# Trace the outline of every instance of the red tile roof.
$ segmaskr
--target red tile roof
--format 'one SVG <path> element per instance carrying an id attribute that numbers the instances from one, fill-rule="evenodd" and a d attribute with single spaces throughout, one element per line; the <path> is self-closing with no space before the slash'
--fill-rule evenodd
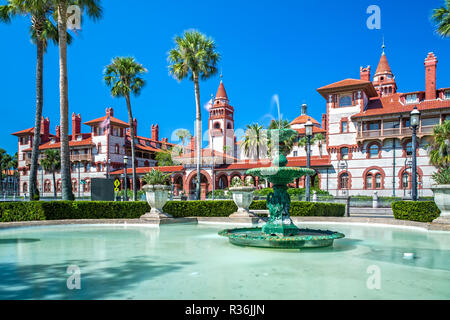
<path id="1" fill-rule="evenodd" d="M 227 94 L 222 81 L 221 81 L 219 85 L 218 91 L 217 91 L 215 99 L 223 99 L 228 100 Z"/>
<path id="2" fill-rule="evenodd" d="M 261 167 L 270 167 L 272 164 L 270 159 L 263 159 L 265 160 L 252 161 L 246 160 L 248 161 L 242 161 L 224 166 L 220 169 L 225 170 L 244 170 Z M 327 166 L 331 165 L 329 156 L 317 157 L 311 157 L 311 167 Z M 307 163 L 306 157 L 289 157 L 287 167 L 306 167 Z"/>
<path id="3" fill-rule="evenodd" d="M 311 119 L 311 121 L 314 125 L 315 124 L 319 125 L 319 123 L 313 118 L 307 115 L 301 115 L 298 117 L 290 123 L 291 125 L 300 124 L 304 124 L 309 120 L 307 119 Z"/>
<path id="4" fill-rule="evenodd" d="M 95 145 L 92 141 L 92 137 L 87 138 L 80 141 L 69 141 L 69 147 L 89 146 L 95 146 Z M 61 147 L 61 143 L 59 142 L 53 143 L 50 141 L 40 145 L 39 150 L 55 149 L 59 149 Z M 32 151 L 32 147 L 28 149 L 24 150 L 24 152 Z"/>
<path id="5" fill-rule="evenodd" d="M 111 116 L 110 119 L 111 124 L 113 124 L 124 127 L 129 127 L 129 124 L 125 122 Z M 108 115 L 103 116 L 103 117 L 86 122 L 83 124 L 91 126 L 96 124 L 101 123 L 107 119 L 108 117 Z"/>
<path id="6" fill-rule="evenodd" d="M 380 59 L 375 75 L 379 74 L 380 73 L 392 73 L 388 62 L 385 54 L 383 53 Z"/>
<path id="7" fill-rule="evenodd" d="M 144 174 L 151 171 L 153 169 L 157 170 L 158 171 L 170 173 L 180 172 L 184 171 L 184 167 L 182 166 L 166 166 L 164 167 L 142 167 L 136 168 L 136 173 L 139 174 Z M 117 170 L 110 173 L 112 175 L 119 175 L 124 173 L 124 172 L 123 168 L 122 170 Z M 132 168 L 127 168 L 127 174 L 132 174 Z"/>
<path id="8" fill-rule="evenodd" d="M 416 105 L 419 110 L 427 110 L 445 108 L 450 108 L 450 100 L 435 100 L 421 101 L 417 103 L 407 104 L 401 102 L 399 98 L 407 94 L 401 93 L 397 93 L 392 95 L 379 98 L 375 98 L 370 100 L 366 108 L 363 112 L 353 115 L 352 118 L 381 115 L 390 114 L 410 113 Z"/>
<path id="9" fill-rule="evenodd" d="M 327 132 L 326 129 L 321 128 L 314 126 L 313 129 L 313 134 L 318 133 L 325 133 Z M 305 135 L 305 128 L 300 128 L 302 129 L 293 129 L 298 132 L 299 135 Z"/>
<path id="10" fill-rule="evenodd" d="M 320 94 L 327 99 L 327 95 L 334 92 L 339 91 L 352 90 L 360 88 L 364 90 L 369 97 L 375 97 L 378 95 L 372 83 L 373 82 L 356 79 L 345 79 L 317 89 Z"/>
<path id="11" fill-rule="evenodd" d="M 32 128 L 27 129 L 14 133 L 10 134 L 16 136 L 21 136 L 25 135 L 34 134 L 34 127 Z"/>

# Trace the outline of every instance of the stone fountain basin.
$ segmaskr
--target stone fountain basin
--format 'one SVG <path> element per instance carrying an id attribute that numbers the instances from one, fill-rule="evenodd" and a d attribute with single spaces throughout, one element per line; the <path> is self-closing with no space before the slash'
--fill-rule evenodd
<path id="1" fill-rule="evenodd" d="M 289 249 L 312 248 L 328 247 L 333 245 L 334 240 L 343 238 L 346 236 L 342 233 L 324 230 L 300 229 L 298 234 L 290 236 L 270 235 L 263 233 L 261 228 L 241 228 L 237 229 L 227 229 L 219 232 L 220 236 L 228 237 L 230 242 L 235 245 L 242 246 L 268 248 Z"/>
<path id="2" fill-rule="evenodd" d="M 257 168 L 248 170 L 247 173 L 249 175 L 258 176 L 258 177 L 266 179 L 271 183 L 278 185 L 286 185 L 290 183 L 294 180 L 303 176 L 313 176 L 316 172 L 312 169 L 292 167 L 265 167 L 263 168 Z"/>

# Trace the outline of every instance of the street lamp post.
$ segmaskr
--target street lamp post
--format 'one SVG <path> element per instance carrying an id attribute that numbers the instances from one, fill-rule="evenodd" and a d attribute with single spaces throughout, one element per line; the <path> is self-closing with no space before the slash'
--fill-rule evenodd
<path id="1" fill-rule="evenodd" d="M 127 171 L 128 157 L 125 155 L 123 160 L 124 164 L 124 183 L 125 191 L 124 200 L 127 201 L 128 201 L 127 190 Z"/>
<path id="2" fill-rule="evenodd" d="M 413 110 L 410 114 L 410 125 L 412 129 L 412 185 L 412 198 L 413 202 L 418 200 L 417 185 L 417 156 L 416 158 L 417 152 L 417 129 L 419 125 L 420 121 L 420 117 L 421 113 L 420 112 L 417 108 L 417 106 L 415 106 Z"/>
<path id="3" fill-rule="evenodd" d="M 111 178 L 110 177 L 110 171 L 111 159 L 108 159 L 107 168 L 107 179 Z"/>
<path id="4" fill-rule="evenodd" d="M 305 134 L 307 138 L 307 168 L 310 169 L 311 165 L 311 139 L 313 132 L 313 124 L 309 118 L 307 122 L 305 125 Z M 309 202 L 310 200 L 310 192 L 311 178 L 308 174 L 306 177 L 306 189 L 305 200 Z"/>

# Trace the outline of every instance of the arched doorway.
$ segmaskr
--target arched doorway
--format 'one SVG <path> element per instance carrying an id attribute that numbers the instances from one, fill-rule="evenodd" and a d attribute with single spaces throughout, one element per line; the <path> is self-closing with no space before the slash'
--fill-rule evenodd
<path id="1" fill-rule="evenodd" d="M 201 171 L 201 198 L 202 200 L 206 199 L 206 194 L 212 190 L 212 181 L 210 176 L 206 171 L 202 170 Z M 187 181 L 186 185 L 187 189 L 186 192 L 188 196 L 192 199 L 195 199 L 196 195 L 196 183 L 197 173 L 198 172 L 194 171 L 189 174 L 189 175 L 186 180 Z"/>
<path id="2" fill-rule="evenodd" d="M 216 183 L 216 189 L 224 190 L 224 189 L 228 188 L 228 179 L 226 175 L 224 174 L 220 176 L 219 176 Z"/>

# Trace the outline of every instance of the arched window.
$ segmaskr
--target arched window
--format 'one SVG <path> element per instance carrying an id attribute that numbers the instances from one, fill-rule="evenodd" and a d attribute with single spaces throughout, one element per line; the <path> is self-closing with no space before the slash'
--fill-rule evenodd
<path id="1" fill-rule="evenodd" d="M 214 129 L 220 129 L 220 123 L 216 122 L 214 125 Z"/>
<path id="2" fill-rule="evenodd" d="M 60 181 L 58 181 L 57 184 L 57 192 L 61 192 L 62 188 L 61 190 L 62 186 L 62 182 Z"/>
<path id="3" fill-rule="evenodd" d="M 382 177 L 380 173 L 377 173 L 375 176 L 375 188 L 377 189 L 381 189 L 382 185 Z"/>
<path id="4" fill-rule="evenodd" d="M 232 129 L 232 127 L 231 123 L 228 123 L 227 125 L 227 129 Z"/>
<path id="5" fill-rule="evenodd" d="M 72 186 L 73 192 L 77 192 L 77 181 L 76 180 L 72 180 Z"/>
<path id="6" fill-rule="evenodd" d="M 405 151 L 407 156 L 412 156 L 412 141 L 409 141 L 405 146 Z"/>
<path id="7" fill-rule="evenodd" d="M 373 144 L 369 146 L 369 158 L 378 158 L 379 156 L 380 147 L 376 144 Z"/>
<path id="8" fill-rule="evenodd" d="M 28 191 L 28 185 L 25 181 L 25 183 L 23 183 L 23 193 L 27 193 Z"/>
<path id="9" fill-rule="evenodd" d="M 350 177 L 349 179 L 349 174 L 345 172 L 346 173 L 344 173 L 340 175 L 339 184 L 340 189 L 349 189 L 349 183 Z"/>
<path id="10" fill-rule="evenodd" d="M 116 154 L 120 154 L 120 148 L 118 144 L 116 144 L 115 147 L 115 152 Z"/>
<path id="11" fill-rule="evenodd" d="M 97 152 L 98 154 L 102 153 L 102 148 L 101 143 L 98 143 L 97 148 Z"/>
<path id="12" fill-rule="evenodd" d="M 366 189 L 372 189 L 373 187 L 373 175 L 369 173 L 368 175 L 367 173 L 366 180 Z"/>

